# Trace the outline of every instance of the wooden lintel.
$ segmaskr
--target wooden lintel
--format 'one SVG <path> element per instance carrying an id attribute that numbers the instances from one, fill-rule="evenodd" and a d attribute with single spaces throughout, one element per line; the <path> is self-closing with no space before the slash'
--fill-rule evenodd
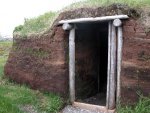
<path id="1" fill-rule="evenodd" d="M 63 20 L 59 21 L 58 25 L 59 24 L 70 23 L 79 23 L 92 22 L 97 22 L 104 21 L 108 21 L 116 19 L 126 19 L 130 18 L 126 15 L 115 15 L 113 16 L 107 16 L 101 17 L 97 17 L 93 18 L 95 17 L 85 18 L 80 18 L 67 20 Z"/>

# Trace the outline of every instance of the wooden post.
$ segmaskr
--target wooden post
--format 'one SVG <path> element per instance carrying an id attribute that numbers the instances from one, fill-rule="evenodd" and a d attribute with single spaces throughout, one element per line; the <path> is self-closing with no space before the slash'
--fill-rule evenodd
<path id="1" fill-rule="evenodd" d="M 72 26 L 70 24 L 66 23 L 64 23 L 62 27 L 63 27 L 64 30 L 71 30 L 72 28 Z"/>
<path id="2" fill-rule="evenodd" d="M 119 100 L 120 98 L 120 79 L 121 65 L 122 49 L 122 40 L 123 42 L 122 35 L 122 26 L 121 28 L 122 23 L 120 19 L 116 19 L 112 22 L 114 23 L 109 22 L 109 28 L 108 45 L 108 70 L 107 74 L 108 72 L 107 83 L 107 94 L 106 107 L 111 110 L 115 108 L 116 102 L 116 98 L 118 103 Z M 116 27 L 118 28 L 117 35 L 116 37 L 116 30 L 115 26 Z M 117 79 L 117 83 L 116 81 Z M 117 98 L 116 96 L 117 94 Z"/>
<path id="3" fill-rule="evenodd" d="M 110 73 L 109 77 L 110 75 L 109 80 L 110 81 L 109 84 L 110 85 L 109 92 L 109 96 L 110 94 L 109 98 L 108 109 L 114 109 L 115 107 L 115 102 L 116 104 L 115 99 L 116 95 L 115 97 L 116 87 L 116 29 L 114 25 L 112 25 L 112 30 L 111 45 L 111 57 L 110 55 L 111 59 L 111 64 L 110 62 L 111 69 Z"/>
<path id="4" fill-rule="evenodd" d="M 118 27 L 122 25 L 122 23 L 120 19 L 116 19 L 113 21 L 113 25 L 116 27 Z"/>
<path id="5" fill-rule="evenodd" d="M 108 110 L 109 106 L 109 102 L 110 96 L 109 98 L 110 94 L 109 96 L 110 92 L 110 83 L 109 85 L 110 81 L 110 72 L 111 66 L 110 68 L 110 63 L 111 57 L 110 59 L 111 51 L 111 43 L 112 29 L 112 24 L 111 20 L 108 24 L 108 64 L 107 68 L 108 66 L 107 71 L 107 89 L 106 102 L 106 106 Z"/>
<path id="6" fill-rule="evenodd" d="M 116 19 L 113 21 L 113 25 L 117 27 L 118 28 L 117 35 L 117 95 L 116 93 L 117 97 L 116 98 L 117 102 L 119 102 L 120 96 L 120 79 L 121 67 L 121 63 L 122 57 L 121 59 L 122 55 L 122 47 L 123 39 L 122 30 L 122 26 L 121 28 L 122 23 L 120 19 Z"/>
<path id="7" fill-rule="evenodd" d="M 73 28 L 70 30 L 69 39 L 69 81 L 70 95 L 70 101 L 73 103 L 75 100 L 75 28 Z"/>
<path id="8" fill-rule="evenodd" d="M 123 39 L 122 28 L 120 25 L 118 28 L 118 33 L 117 31 L 118 38 L 117 51 L 117 104 L 119 102 L 120 98 L 120 91 L 121 93 L 120 89 L 121 85 L 120 86 L 120 81 L 121 67 L 122 55 L 122 51 Z"/>

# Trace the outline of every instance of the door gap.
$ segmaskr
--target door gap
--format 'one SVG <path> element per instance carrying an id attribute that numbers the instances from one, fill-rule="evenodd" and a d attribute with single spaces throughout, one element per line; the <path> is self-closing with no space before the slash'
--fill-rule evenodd
<path id="1" fill-rule="evenodd" d="M 75 83 L 76 99 L 75 101 L 91 104 L 105 106 L 106 104 L 107 81 L 107 77 L 108 51 L 108 23 L 106 22 L 102 23 L 93 23 L 79 24 L 75 25 L 77 26 L 75 37 L 76 35 L 75 41 L 76 45 L 75 68 L 76 66 L 75 79 Z"/>

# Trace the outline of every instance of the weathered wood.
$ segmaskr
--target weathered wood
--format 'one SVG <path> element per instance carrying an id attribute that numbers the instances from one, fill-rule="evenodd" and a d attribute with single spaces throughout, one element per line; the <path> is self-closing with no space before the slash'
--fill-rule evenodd
<path id="1" fill-rule="evenodd" d="M 121 68 L 122 54 L 122 50 L 123 40 L 123 36 L 122 27 L 120 27 L 122 26 L 118 27 L 117 35 L 118 37 L 117 50 L 117 102 L 119 102 L 120 98 L 120 90 L 121 92 L 120 87 L 121 87 L 120 84 L 120 80 Z"/>
<path id="2" fill-rule="evenodd" d="M 116 87 L 116 29 L 112 24 L 112 30 L 111 45 L 111 65 L 110 63 L 111 67 L 110 76 L 109 80 L 110 78 L 109 82 L 110 80 L 109 85 L 110 85 L 109 92 L 109 96 L 110 94 L 109 98 L 108 109 L 114 109 L 115 107 L 116 101 L 115 103 L 115 99 L 116 95 L 115 97 Z"/>
<path id="3" fill-rule="evenodd" d="M 75 99 L 75 28 L 74 28 L 70 30 L 69 39 L 69 80 L 70 94 L 70 101 L 73 103 Z"/>
<path id="4" fill-rule="evenodd" d="M 110 89 L 110 83 L 109 85 L 110 81 L 110 68 L 111 70 L 110 63 L 111 58 L 110 60 L 111 50 L 111 42 L 112 28 L 112 23 L 111 20 L 108 24 L 108 60 L 107 73 L 107 89 L 106 102 L 106 106 L 108 110 L 109 106 L 108 103 L 109 105 L 109 100 L 110 96 L 109 98 L 110 94 L 109 96 L 110 93 L 109 91 Z"/>
<path id="5" fill-rule="evenodd" d="M 95 105 L 83 103 L 78 102 L 74 102 L 73 105 L 73 106 L 78 107 L 84 109 L 85 109 L 96 112 L 110 113 L 115 113 L 115 109 L 111 110 L 109 110 L 104 106 Z"/>
<path id="6" fill-rule="evenodd" d="M 122 25 L 122 23 L 120 19 L 116 19 L 113 21 L 113 25 L 116 27 L 118 27 Z"/>
<path id="7" fill-rule="evenodd" d="M 72 25 L 68 24 L 69 23 L 64 23 L 62 27 L 63 27 L 64 30 L 71 30 L 72 29 Z"/>
<path id="8" fill-rule="evenodd" d="M 115 16 L 110 16 L 98 17 L 92 18 L 94 17 L 88 18 L 80 18 L 76 19 L 64 20 L 59 21 L 58 25 L 59 24 L 70 23 L 79 23 L 92 22 L 97 22 L 104 21 L 108 21 L 116 19 L 125 19 L 130 18 L 126 15 L 113 15 Z"/>

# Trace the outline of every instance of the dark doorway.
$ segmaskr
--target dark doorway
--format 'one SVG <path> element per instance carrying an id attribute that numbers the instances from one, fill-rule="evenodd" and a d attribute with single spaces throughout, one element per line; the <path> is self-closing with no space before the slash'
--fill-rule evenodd
<path id="1" fill-rule="evenodd" d="M 77 28 L 76 31 L 75 37 L 76 48 L 75 65 L 76 69 L 75 76 L 75 83 L 76 99 L 75 101 L 87 103 L 92 104 L 105 106 L 106 105 L 106 101 L 107 81 L 107 72 L 108 52 L 108 23 L 106 22 L 103 23 L 91 23 L 77 24 L 76 27 Z"/>

